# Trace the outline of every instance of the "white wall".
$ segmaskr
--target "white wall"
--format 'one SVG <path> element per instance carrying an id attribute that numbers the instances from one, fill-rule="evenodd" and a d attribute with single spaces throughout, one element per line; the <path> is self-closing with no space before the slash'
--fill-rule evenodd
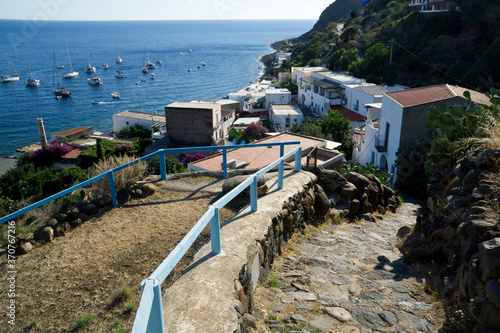
<path id="1" fill-rule="evenodd" d="M 367 111 L 363 104 L 375 103 L 375 99 L 373 95 L 368 94 L 363 91 L 360 86 L 356 87 L 346 87 L 346 93 L 347 103 L 346 107 L 351 110 L 361 114 L 367 117 Z M 356 110 L 356 105 L 358 106 Z"/>
<path id="2" fill-rule="evenodd" d="M 153 121 L 150 119 L 151 120 L 142 119 L 138 119 L 129 117 L 119 116 L 113 115 L 113 129 L 117 134 L 123 128 L 127 126 L 132 126 L 136 124 L 138 124 L 148 129 L 153 125 Z"/>
<path id="3" fill-rule="evenodd" d="M 268 108 L 269 108 L 271 104 L 291 104 L 291 92 L 286 89 L 268 89 L 265 96 L 266 98 L 266 103 Z"/>
<path id="4" fill-rule="evenodd" d="M 272 109 L 271 108 L 270 114 L 271 118 L 271 122 L 275 124 L 276 127 L 279 123 L 279 127 L 274 128 L 276 129 L 280 128 L 284 131 L 289 131 L 291 127 L 292 127 L 294 123 L 302 124 L 303 120 L 303 115 L 276 115 Z M 290 117 L 290 125 L 288 128 L 286 125 L 286 119 Z"/>

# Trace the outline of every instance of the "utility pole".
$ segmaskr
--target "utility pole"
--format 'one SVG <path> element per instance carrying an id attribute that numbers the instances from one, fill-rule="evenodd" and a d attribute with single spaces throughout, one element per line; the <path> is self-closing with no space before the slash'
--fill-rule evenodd
<path id="1" fill-rule="evenodd" d="M 390 66 L 392 66 L 392 61 L 393 49 L 393 45 L 394 41 L 395 40 L 391 39 L 391 43 L 390 56 Z"/>

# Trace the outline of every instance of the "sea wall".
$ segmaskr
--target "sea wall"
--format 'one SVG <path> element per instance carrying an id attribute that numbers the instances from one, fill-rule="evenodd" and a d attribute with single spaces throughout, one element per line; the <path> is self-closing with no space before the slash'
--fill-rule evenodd
<path id="1" fill-rule="evenodd" d="M 412 234 L 408 237 L 401 248 L 409 257 L 431 258 L 439 267 L 442 280 L 440 287 L 441 294 L 445 302 L 453 309 L 468 311 L 477 322 L 476 328 L 477 332 L 497 332 L 500 327 L 500 244 L 499 209 L 498 205 L 499 191 L 500 150 L 481 148 L 470 153 L 456 165 L 436 168 L 428 188 L 426 204 Z"/>
<path id="2" fill-rule="evenodd" d="M 275 258 L 283 253 L 284 248 L 294 232 L 306 230 L 308 223 L 318 223 L 331 222 L 340 218 L 361 218 L 376 221 L 372 214 L 377 211 L 383 213 L 388 209 L 395 210 L 397 206 L 396 193 L 381 184 L 370 175 L 349 174 L 344 177 L 335 171 L 329 171 L 320 169 L 318 176 L 304 171 L 289 174 L 285 177 L 283 189 L 278 191 L 273 184 L 276 179 L 268 179 L 266 183 L 271 190 L 258 199 L 258 212 L 250 212 L 250 208 L 246 207 L 222 226 L 221 231 L 222 247 L 223 253 L 215 256 L 211 254 L 211 247 L 210 243 L 202 247 L 195 256 L 191 265 L 183 271 L 183 275 L 163 294 L 163 303 L 165 326 L 165 332 L 246 332 L 248 327 L 255 327 L 253 292 L 258 283 L 265 283 Z"/>

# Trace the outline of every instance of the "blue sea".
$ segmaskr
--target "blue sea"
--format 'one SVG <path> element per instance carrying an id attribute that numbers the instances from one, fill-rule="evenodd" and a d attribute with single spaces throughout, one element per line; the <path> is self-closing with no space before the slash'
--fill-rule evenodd
<path id="1" fill-rule="evenodd" d="M 257 59 L 271 51 L 269 44 L 287 38 L 296 37 L 311 29 L 314 20 L 176 21 L 111 21 L 107 22 L 69 21 L 34 22 L 10 20 L 0 20 L 0 46 L 7 54 L 20 77 L 20 82 L 0 83 L 0 156 L 13 155 L 16 148 L 39 142 L 37 118 L 43 118 L 47 135 L 80 126 L 91 126 L 96 132 L 112 129 L 112 114 L 126 110 L 132 110 L 163 113 L 165 105 L 176 101 L 207 100 L 225 96 L 229 93 L 237 91 L 258 79 L 262 66 Z M 54 49 L 57 65 L 64 65 L 64 69 L 58 69 L 59 85 L 72 91 L 71 98 L 56 99 L 52 90 L 54 83 Z M 96 75 L 104 81 L 102 86 L 93 86 L 87 83 L 88 74 L 83 70 L 89 63 L 88 50 L 92 55 L 92 64 L 97 70 Z M 154 63 L 159 56 L 163 63 L 160 68 L 152 70 L 147 74 L 140 72 L 149 47 L 149 60 Z M 62 80 L 62 75 L 70 70 L 70 66 L 66 46 L 80 74 L 78 78 Z M 29 56 L 34 77 L 42 81 L 39 88 L 26 87 L 24 81 L 29 78 L 27 52 Z M 3 53 L 0 57 L 0 75 L 8 74 L 7 59 Z M 120 79 L 113 76 L 118 69 L 128 77 Z M 121 100 L 113 99 L 111 95 L 115 90 L 121 94 Z M 115 59 L 119 52 L 123 60 L 122 64 L 116 64 Z M 101 69 L 105 59 L 110 66 L 108 70 Z M 207 66 L 196 67 L 204 61 Z M 154 80 L 148 77 L 154 72 Z"/>

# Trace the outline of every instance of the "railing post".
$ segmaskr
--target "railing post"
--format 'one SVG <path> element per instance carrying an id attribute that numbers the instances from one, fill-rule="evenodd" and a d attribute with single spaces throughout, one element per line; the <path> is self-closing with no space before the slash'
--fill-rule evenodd
<path id="1" fill-rule="evenodd" d="M 164 332 L 164 326 L 163 311 L 162 302 L 161 287 L 161 283 L 157 278 L 153 282 L 153 290 L 154 296 L 150 316 L 147 328 L 147 332 Z"/>
<path id="2" fill-rule="evenodd" d="M 251 207 L 251 211 L 255 212 L 256 210 L 257 212 L 257 191 L 258 179 L 257 175 L 254 175 L 253 177 L 253 181 L 250 186 Z"/>
<path id="3" fill-rule="evenodd" d="M 211 246 L 212 252 L 213 254 L 217 254 L 221 253 L 221 249 L 220 228 L 220 221 L 219 208 L 215 207 L 214 211 L 214 215 L 212 217 L 210 221 Z"/>
<path id="4" fill-rule="evenodd" d="M 283 188 L 284 172 L 284 159 L 280 159 L 279 167 L 278 172 L 278 189 L 282 189 Z"/>
<path id="5" fill-rule="evenodd" d="M 108 171 L 108 178 L 110 186 L 110 189 L 113 207 L 115 207 L 115 209 L 118 205 L 118 201 L 117 200 L 115 184 L 114 179 L 114 174 L 113 170 L 109 170 L 111 171 Z"/>
<path id="6" fill-rule="evenodd" d="M 227 170 L 227 148 L 223 148 L 223 174 L 224 178 L 227 178 L 228 171 Z"/>
<path id="7" fill-rule="evenodd" d="M 295 154 L 295 171 L 300 171 L 301 169 L 301 162 L 302 152 L 302 148 L 303 147 L 299 146 L 297 152 Z"/>
<path id="8" fill-rule="evenodd" d="M 280 145 L 280 158 L 284 156 L 284 145 L 282 142 Z"/>
<path id="9" fill-rule="evenodd" d="M 167 176 L 166 169 L 165 155 L 165 151 L 164 150 L 160 150 L 159 157 L 160 165 L 160 169 L 161 179 L 164 180 L 165 180 Z"/>

